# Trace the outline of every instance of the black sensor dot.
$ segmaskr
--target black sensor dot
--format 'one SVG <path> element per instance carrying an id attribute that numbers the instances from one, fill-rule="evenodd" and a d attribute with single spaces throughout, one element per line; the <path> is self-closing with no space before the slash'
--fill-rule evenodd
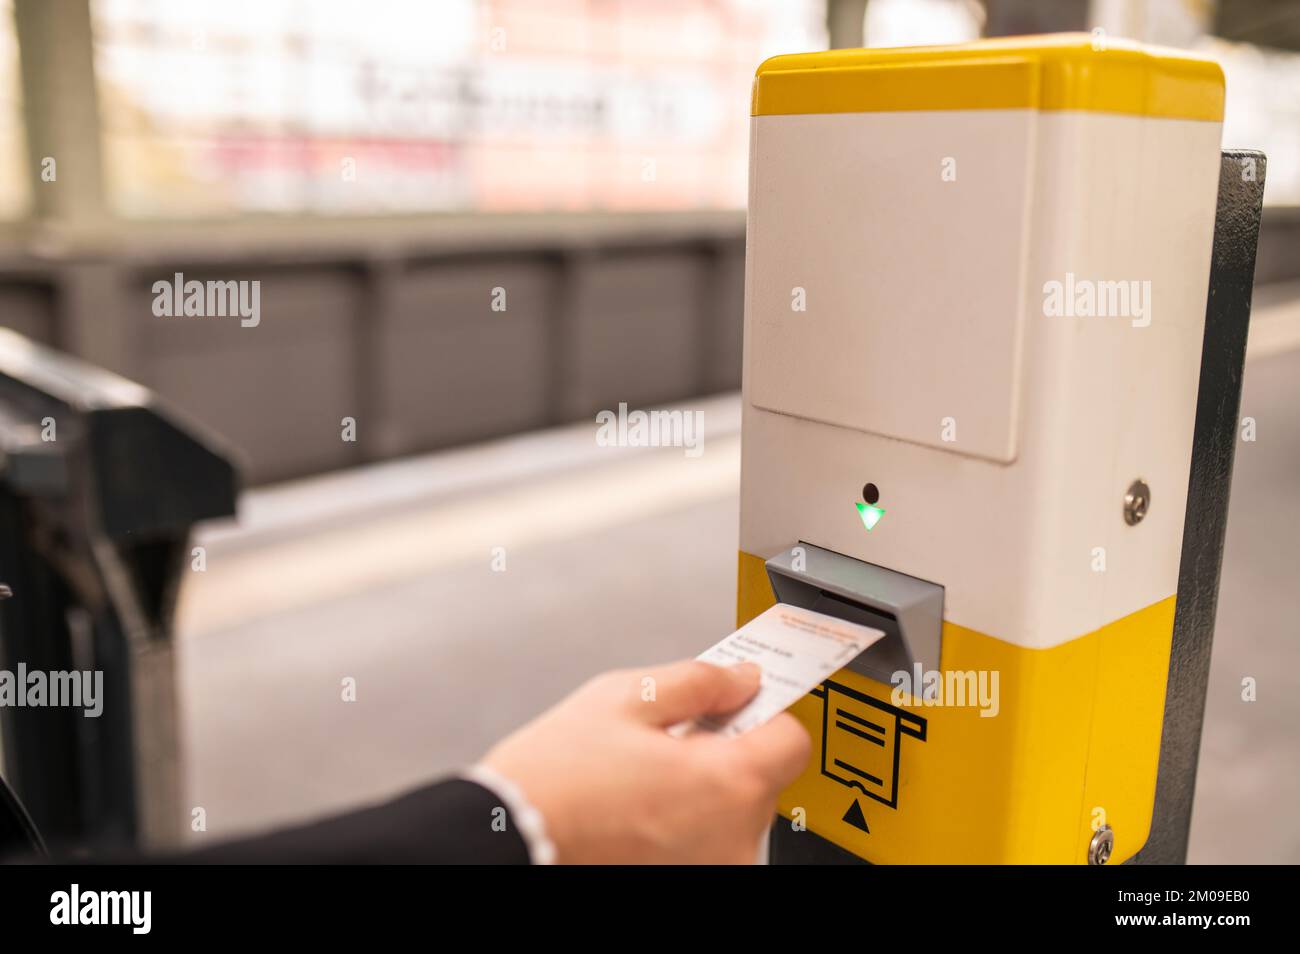
<path id="1" fill-rule="evenodd" d="M 874 483 L 868 483 L 864 485 L 862 493 L 865 502 L 872 505 L 876 504 L 879 499 L 879 491 L 877 487 Z"/>

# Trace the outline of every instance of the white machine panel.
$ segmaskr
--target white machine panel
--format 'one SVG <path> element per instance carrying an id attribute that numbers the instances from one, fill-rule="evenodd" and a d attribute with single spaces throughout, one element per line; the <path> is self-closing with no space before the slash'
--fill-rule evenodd
<path id="1" fill-rule="evenodd" d="M 749 397 L 759 408 L 1006 463 L 1016 459 L 1021 378 L 1026 241 L 1037 113 L 1030 110 L 762 116 L 754 120 L 750 253 L 751 295 Z M 961 418 L 961 442 L 944 441 L 944 419 Z"/>
<path id="2" fill-rule="evenodd" d="M 741 550 L 767 559 L 800 540 L 945 587 L 944 619 L 1026 648 L 1053 647 L 1172 595 L 1177 586 L 1219 165 L 1220 124 L 1064 111 L 1034 116 L 999 112 L 757 116 L 749 233 Z M 910 139 L 913 162 L 901 164 L 897 209 L 879 187 L 853 189 L 823 168 L 820 196 L 799 165 L 779 180 L 764 170 L 767 163 L 789 163 L 800 139 L 805 164 L 824 168 L 849 133 L 814 131 L 805 121 L 840 120 L 876 130 L 872 139 Z M 1044 313 L 1044 285 L 1068 275 L 1150 281 L 1146 318 L 1050 316 Z M 974 168 L 995 179 L 949 207 L 937 198 L 942 143 L 957 157 L 957 184 Z M 1029 165 L 1027 203 L 1001 174 L 1014 163 L 1010 154 L 987 168 L 961 159 L 1014 142 L 1018 134 Z M 1152 487 L 1151 511 L 1136 532 L 1123 521 L 1122 495 L 1137 477 Z M 878 485 L 886 515 L 872 533 L 865 532 L 854 508 L 866 480 Z M 819 240 L 812 216 L 777 193 L 776 182 L 797 182 L 802 203 L 815 203 L 827 230 L 849 239 Z M 891 271 L 850 269 L 849 245 L 890 257 Z M 939 258 L 913 236 L 919 222 L 934 222 Z M 1014 194 L 1027 224 L 1008 238 L 1017 225 L 998 211 Z M 978 117 L 1005 124 L 996 136 L 978 137 L 968 124 Z M 789 312 L 791 285 L 807 287 L 808 312 Z M 956 441 L 943 442 L 940 420 L 957 419 Z M 914 171 L 935 154 L 929 185 Z M 887 138 L 880 123 L 911 123 Z M 889 400 L 888 388 L 905 388 L 906 398 Z M 775 131 L 783 124 L 799 127 L 798 136 Z M 837 205 L 860 211 L 841 219 Z M 891 332 L 890 315 L 907 315 Z"/>

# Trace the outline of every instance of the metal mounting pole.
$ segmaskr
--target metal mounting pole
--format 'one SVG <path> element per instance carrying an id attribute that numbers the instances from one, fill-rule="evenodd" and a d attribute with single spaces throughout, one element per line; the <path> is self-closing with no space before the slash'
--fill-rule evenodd
<path id="1" fill-rule="evenodd" d="M 1240 400 L 1267 159 L 1260 151 L 1233 150 L 1222 154 L 1191 467 L 1154 810 L 1148 842 L 1131 861 L 1138 864 L 1178 864 L 1185 863 L 1209 672 L 1233 464 L 1238 433 Z"/>

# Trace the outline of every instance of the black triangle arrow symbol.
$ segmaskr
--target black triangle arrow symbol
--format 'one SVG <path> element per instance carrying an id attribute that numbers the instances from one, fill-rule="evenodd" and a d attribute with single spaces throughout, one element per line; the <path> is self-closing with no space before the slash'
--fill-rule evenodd
<path id="1" fill-rule="evenodd" d="M 855 799 L 850 806 L 842 818 L 843 821 L 867 833 L 870 833 L 865 817 L 857 800 Z"/>

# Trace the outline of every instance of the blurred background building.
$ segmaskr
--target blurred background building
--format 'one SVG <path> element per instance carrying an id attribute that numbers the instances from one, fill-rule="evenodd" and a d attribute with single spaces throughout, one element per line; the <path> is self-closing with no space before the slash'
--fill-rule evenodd
<path id="1" fill-rule="evenodd" d="M 769 55 L 825 48 L 956 42 L 987 35 L 1084 30 L 1204 51 L 1222 61 L 1229 83 L 1224 146 L 1262 147 L 1270 157 L 1244 412 L 1260 420 L 1260 440 L 1239 450 L 1191 860 L 1300 861 L 1300 759 L 1293 731 L 1300 713 L 1293 602 L 1300 452 L 1300 58 L 1300 4 L 1240 0 L 510 0 L 0 0 L 0 324 L 138 381 L 235 450 L 248 484 L 239 519 L 202 528 L 208 567 L 185 580 L 177 636 L 186 798 L 177 827 L 192 839 L 223 836 L 373 800 L 473 759 L 492 741 L 601 668 L 694 654 L 729 630 L 733 614 L 749 90 L 755 66 Z M 620 406 L 682 405 L 705 411 L 706 453 L 596 447 L 591 415 Z M 173 277 L 261 281 L 260 325 L 156 319 L 152 284 Z M 1270 705 L 1241 703 L 1242 676 L 1258 675 Z M 358 702 L 339 702 L 342 678 L 357 679 Z M 208 832 L 188 831 L 193 806 L 206 809 Z M 343 419 L 356 421 L 356 440 L 339 438 Z"/>

